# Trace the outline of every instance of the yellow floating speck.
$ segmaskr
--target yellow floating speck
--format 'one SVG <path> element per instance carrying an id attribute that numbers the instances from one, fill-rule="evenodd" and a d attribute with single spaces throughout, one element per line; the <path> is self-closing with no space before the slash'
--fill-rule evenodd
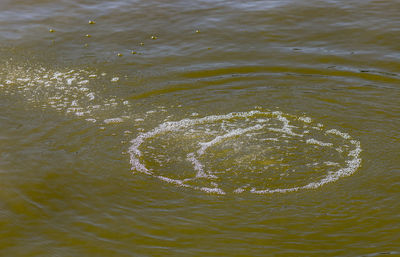
<path id="1" fill-rule="evenodd" d="M 136 54 L 136 52 L 135 51 L 131 51 L 132 54 Z"/>
<path id="2" fill-rule="evenodd" d="M 95 21 L 89 20 L 89 24 L 95 24 Z"/>
<path id="3" fill-rule="evenodd" d="M 151 39 L 155 40 L 156 39 L 159 37 L 155 36 L 151 36 Z"/>
<path id="4" fill-rule="evenodd" d="M 53 29 L 49 29 L 49 33 L 50 32 L 52 33 L 56 31 Z"/>
<path id="5" fill-rule="evenodd" d="M 198 30 L 194 31 L 197 33 L 200 33 L 200 31 Z"/>
<path id="6" fill-rule="evenodd" d="M 145 44 L 142 42 L 139 44 L 142 46 Z"/>
<path id="7" fill-rule="evenodd" d="M 92 36 L 89 34 L 84 35 L 89 38 Z"/>
<path id="8" fill-rule="evenodd" d="M 122 57 L 124 55 L 120 53 L 117 53 L 118 58 L 119 57 Z"/>

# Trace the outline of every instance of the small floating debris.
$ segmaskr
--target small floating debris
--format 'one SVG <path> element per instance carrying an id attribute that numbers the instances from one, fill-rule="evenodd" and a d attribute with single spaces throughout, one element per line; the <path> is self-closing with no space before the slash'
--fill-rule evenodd
<path id="1" fill-rule="evenodd" d="M 197 30 L 194 32 L 199 33 L 200 33 L 200 30 Z"/>
<path id="2" fill-rule="evenodd" d="M 84 35 L 89 38 L 92 36 L 89 34 Z"/>
<path id="3" fill-rule="evenodd" d="M 139 44 L 142 46 L 145 44 L 142 42 Z"/>
<path id="4" fill-rule="evenodd" d="M 87 49 L 88 45 L 87 43 L 83 45 L 85 46 L 83 47 L 86 47 Z"/>
<path id="5" fill-rule="evenodd" d="M 151 39 L 155 40 L 159 38 L 156 36 L 151 36 Z"/>
<path id="6" fill-rule="evenodd" d="M 91 20 L 90 19 L 88 23 L 91 24 L 95 24 L 96 22 Z"/>
<path id="7" fill-rule="evenodd" d="M 138 53 L 135 51 L 131 51 L 131 55 L 132 53 L 133 55 Z"/>
<path id="8" fill-rule="evenodd" d="M 49 29 L 50 34 L 51 33 L 55 32 L 55 30 L 53 29 Z"/>
<path id="9" fill-rule="evenodd" d="M 122 57 L 124 55 L 120 53 L 117 53 L 118 58 L 119 57 Z"/>
<path id="10" fill-rule="evenodd" d="M 115 77 L 111 79 L 111 82 L 115 82 L 119 81 L 119 77 Z"/>

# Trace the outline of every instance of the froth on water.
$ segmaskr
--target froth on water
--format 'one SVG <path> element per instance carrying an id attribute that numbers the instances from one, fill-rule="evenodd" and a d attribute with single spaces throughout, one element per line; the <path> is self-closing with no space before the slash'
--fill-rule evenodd
<path id="1" fill-rule="evenodd" d="M 333 129 L 325 129 L 322 124 L 313 122 L 310 117 L 297 117 L 279 112 L 254 110 L 246 112 L 239 112 L 194 119 L 185 119 L 173 122 L 164 122 L 152 130 L 142 133 L 133 140 L 130 149 L 132 171 L 146 174 L 178 186 L 219 194 L 248 192 L 261 194 L 278 192 L 282 193 L 296 191 L 303 189 L 315 189 L 327 183 L 336 181 L 342 177 L 351 175 L 358 169 L 361 163 L 360 153 L 361 149 L 358 141 L 352 139 L 349 134 Z"/>
<path id="2" fill-rule="evenodd" d="M 118 123 L 123 121 L 123 117 L 108 116 L 114 113 L 119 114 L 117 110 L 119 107 L 126 108 L 130 106 L 129 101 L 112 97 L 106 97 L 101 92 L 106 85 L 118 82 L 120 77 L 111 76 L 105 73 L 99 73 L 82 69 L 54 69 L 30 65 L 18 65 L 11 62 L 8 62 L 0 67 L 0 88 L 1 92 L 9 95 L 18 95 L 23 97 L 25 102 L 39 108 L 48 108 L 69 115 L 77 116 L 90 122 L 99 122 L 107 124 L 113 123 Z"/>

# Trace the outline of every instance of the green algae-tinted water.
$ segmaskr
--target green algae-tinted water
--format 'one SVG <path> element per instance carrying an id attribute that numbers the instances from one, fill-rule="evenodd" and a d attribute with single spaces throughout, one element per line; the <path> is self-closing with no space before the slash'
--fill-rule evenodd
<path id="1" fill-rule="evenodd" d="M 153 1 L 20 1 L 0 2 L 0 256 L 361 256 L 400 255 L 399 199 L 400 187 L 400 91 L 399 4 L 394 1 Z"/>

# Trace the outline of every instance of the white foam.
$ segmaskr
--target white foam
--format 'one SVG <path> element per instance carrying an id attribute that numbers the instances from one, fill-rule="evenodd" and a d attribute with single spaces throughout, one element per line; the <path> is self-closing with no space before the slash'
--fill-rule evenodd
<path id="1" fill-rule="evenodd" d="M 333 146 L 333 144 L 331 143 L 327 143 L 311 138 L 313 139 L 308 139 L 307 138 L 306 143 L 311 144 L 323 146 Z"/>
<path id="2" fill-rule="evenodd" d="M 301 117 L 297 118 L 301 121 L 302 121 L 306 123 L 311 123 L 312 121 L 312 119 L 308 117 Z"/>
<path id="3" fill-rule="evenodd" d="M 86 96 L 90 99 L 88 100 L 91 101 L 95 99 L 95 96 L 93 92 L 92 92 L 90 94 L 89 92 Z"/>
<path id="4" fill-rule="evenodd" d="M 223 194 L 227 193 L 217 186 L 213 180 L 219 177 L 211 171 L 207 171 L 199 158 L 206 154 L 207 150 L 224 140 L 245 134 L 250 136 L 249 132 L 260 130 L 271 130 L 295 137 L 301 138 L 308 133 L 301 134 L 293 132 L 294 126 L 290 125 L 290 121 L 280 112 L 264 112 L 257 110 L 246 112 L 236 112 L 223 115 L 213 115 L 195 119 L 185 119 L 178 121 L 168 121 L 161 124 L 147 132 L 140 133 L 136 138 L 131 141 L 132 145 L 129 149 L 130 159 L 133 172 L 141 172 L 158 178 L 169 183 L 210 193 Z M 212 140 L 198 143 L 198 150 L 187 154 L 187 158 L 191 163 L 195 172 L 194 177 L 180 180 L 173 179 L 157 175 L 152 171 L 145 167 L 141 160 L 143 154 L 139 149 L 144 142 L 153 137 L 170 132 L 175 132 L 186 131 L 186 133 L 199 133 L 192 127 L 201 124 L 219 124 L 224 134 L 215 136 Z M 336 171 L 332 170 L 327 170 L 326 175 L 319 182 L 312 182 L 302 186 L 287 188 L 268 188 L 258 189 L 254 187 L 244 186 L 232 190 L 233 193 L 242 193 L 247 191 L 254 194 L 285 193 L 306 189 L 316 189 L 328 183 L 337 181 L 339 178 L 351 175 L 360 167 L 361 163 L 360 155 L 361 151 L 360 142 L 356 140 L 349 140 L 353 148 L 349 151 L 345 166 L 341 168 L 338 163 L 329 161 L 321 162 L 328 166 L 338 167 Z M 245 128 L 230 128 L 232 125 L 226 126 L 239 117 L 244 122 L 253 122 L 252 126 Z M 312 138 L 305 141 L 308 144 L 313 144 L 322 147 L 327 147 L 332 148 L 336 147 L 333 143 L 320 141 Z M 334 129 L 325 131 L 325 134 L 334 134 L 346 140 L 351 138 L 349 134 Z M 201 179 L 211 180 L 212 187 L 201 187 L 195 186 L 195 179 Z M 281 122 L 281 127 L 270 128 L 266 122 L 272 118 Z M 311 118 L 301 117 L 297 119 L 307 124 L 311 122 Z M 275 141 L 280 140 L 277 138 L 261 138 L 260 141 Z M 316 130 L 321 130 L 323 124 L 318 124 Z M 211 135 L 209 128 L 204 128 L 204 131 Z M 277 144 L 276 149 L 281 148 Z M 255 116 L 258 118 L 249 119 Z M 193 183 L 188 184 L 189 180 Z M 261 118 L 258 116 L 266 116 Z"/>
<path id="5" fill-rule="evenodd" d="M 16 80 L 19 82 L 25 82 L 25 83 L 29 81 L 29 78 L 17 78 Z"/>
<path id="6" fill-rule="evenodd" d="M 88 118 L 84 120 L 91 122 L 96 123 L 97 120 L 92 118 Z"/>
<path id="7" fill-rule="evenodd" d="M 257 194 L 274 193 L 283 193 L 292 192 L 304 189 L 316 189 L 328 183 L 331 183 L 336 181 L 342 177 L 350 176 L 351 175 L 358 170 L 361 165 L 361 160 L 360 156 L 361 151 L 360 142 L 352 139 L 355 149 L 348 154 L 354 158 L 346 161 L 347 166 L 341 168 L 334 172 L 328 172 L 328 175 L 319 181 L 310 183 L 304 186 L 290 188 L 280 189 L 276 189 L 270 190 L 272 189 L 257 190 L 254 188 L 250 191 Z M 343 137 L 347 137 L 348 134 L 344 133 L 336 133 L 334 134 L 338 134 Z"/>
<path id="8" fill-rule="evenodd" d="M 72 85 L 72 83 L 77 79 L 75 78 L 69 78 L 66 80 L 68 85 Z"/>
<path id="9" fill-rule="evenodd" d="M 203 155 L 207 148 L 208 148 L 220 142 L 224 139 L 240 135 L 251 131 L 258 130 L 262 129 L 264 126 L 257 124 L 257 125 L 247 128 L 243 129 L 239 129 L 233 130 L 221 136 L 218 136 L 216 137 L 212 140 L 208 142 L 203 142 L 199 143 L 201 146 L 201 148 L 197 151 L 198 155 Z"/>
<path id="10" fill-rule="evenodd" d="M 240 188 L 235 189 L 233 192 L 236 193 L 242 193 L 246 190 L 245 189 L 240 187 Z"/>
<path id="11" fill-rule="evenodd" d="M 130 161 L 132 166 L 132 170 L 134 170 L 148 174 L 152 173 L 141 163 L 139 159 L 142 154 L 139 148 L 144 141 L 148 138 L 150 138 L 162 132 L 175 131 L 181 128 L 186 127 L 197 124 L 201 124 L 207 122 L 230 119 L 234 117 L 245 117 L 260 113 L 259 111 L 251 111 L 247 113 L 232 113 L 225 115 L 216 115 L 208 116 L 203 118 L 195 119 L 184 119 L 180 121 L 172 122 L 165 122 L 161 124 L 157 127 L 150 131 L 145 133 L 140 133 L 136 138 L 131 141 L 132 144 L 128 151 L 130 154 Z"/>
<path id="12" fill-rule="evenodd" d="M 158 178 L 166 182 L 178 185 L 179 186 L 187 187 L 187 185 L 183 183 L 183 181 L 182 180 L 172 179 L 167 177 L 161 176 L 155 176 Z"/>
<path id="13" fill-rule="evenodd" d="M 283 123 L 283 124 L 282 128 L 269 128 L 270 131 L 281 132 L 289 135 L 296 136 L 304 136 L 293 132 L 292 129 L 294 126 L 289 125 L 289 121 L 286 117 L 282 116 L 282 112 L 278 111 L 276 111 L 271 113 L 274 115 L 275 115 L 275 117 Z"/>
<path id="14" fill-rule="evenodd" d="M 123 119 L 118 117 L 119 118 L 113 118 L 105 119 L 103 122 L 106 124 L 113 124 L 122 123 L 124 120 Z"/>
<path id="15" fill-rule="evenodd" d="M 340 132 L 339 130 L 335 129 L 329 129 L 331 130 L 327 130 L 326 133 L 328 134 L 332 134 L 337 135 L 345 139 L 349 139 L 351 138 L 350 135 L 344 132 Z"/>
<path id="16" fill-rule="evenodd" d="M 1 81 L 6 89 L 3 92 L 10 94 L 18 93 L 25 97 L 28 103 L 32 103 L 43 108 L 53 108 L 58 111 L 87 119 L 92 122 L 91 118 L 102 119 L 107 119 L 107 117 L 94 117 L 92 111 L 97 109 L 110 110 L 114 109 L 118 106 L 118 102 L 113 99 L 100 99 L 93 90 L 97 89 L 90 84 L 99 76 L 90 71 L 80 70 L 56 70 L 46 69 L 42 67 L 36 68 L 27 68 L 13 65 L 9 65 L 0 69 Z M 90 104 L 98 99 L 96 105 Z M 103 112 L 105 115 L 107 112 Z"/>
<path id="17" fill-rule="evenodd" d="M 330 166 L 339 166 L 339 163 L 336 162 L 326 161 L 325 160 L 324 164 Z"/>
<path id="18" fill-rule="evenodd" d="M 199 187 L 201 188 L 195 188 L 197 189 L 201 189 L 199 190 L 203 191 L 207 193 L 216 194 L 224 195 L 226 194 L 222 189 L 218 188 L 213 188 L 203 187 Z"/>
<path id="19" fill-rule="evenodd" d="M 194 153 L 190 153 L 187 155 L 187 159 L 192 162 L 193 165 L 195 170 L 197 171 L 196 177 L 198 178 L 207 177 L 207 175 L 204 170 L 204 168 L 200 161 L 196 158 L 195 159 Z"/>

